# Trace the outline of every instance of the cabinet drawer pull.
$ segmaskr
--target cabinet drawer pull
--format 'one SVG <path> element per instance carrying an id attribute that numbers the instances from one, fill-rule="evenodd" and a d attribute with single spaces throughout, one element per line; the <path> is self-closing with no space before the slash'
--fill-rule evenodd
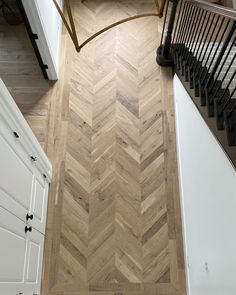
<path id="1" fill-rule="evenodd" d="M 33 214 L 29 215 L 27 212 L 26 219 L 26 220 L 30 220 L 29 219 L 33 220 Z"/>
<path id="2" fill-rule="evenodd" d="M 30 159 L 34 162 L 38 161 L 37 160 L 37 157 L 31 156 Z"/>
<path id="3" fill-rule="evenodd" d="M 16 138 L 20 138 L 19 137 L 18 133 L 14 131 L 13 133 Z"/>
<path id="4" fill-rule="evenodd" d="M 27 231 L 31 232 L 32 231 L 32 227 L 29 227 L 25 226 L 25 233 L 29 232 Z"/>

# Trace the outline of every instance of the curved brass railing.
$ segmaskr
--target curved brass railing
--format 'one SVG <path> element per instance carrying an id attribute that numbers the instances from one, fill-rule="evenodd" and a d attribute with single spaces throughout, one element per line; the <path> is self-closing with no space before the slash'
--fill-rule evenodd
<path id="1" fill-rule="evenodd" d="M 69 22 L 63 11 L 56 0 L 52 0 L 70 36 L 74 44 L 77 51 L 78 52 L 87 44 L 100 35 L 109 30 L 117 26 L 126 22 L 145 17 L 161 17 L 163 16 L 163 12 L 165 5 L 166 0 L 161 0 L 161 1 L 160 5 L 158 0 L 154 0 L 156 5 L 157 13 L 147 13 L 135 15 L 121 20 L 114 23 L 100 30 L 88 38 L 81 44 L 79 43 L 76 30 L 73 16 L 69 0 L 65 0 L 65 4 L 68 16 Z"/>

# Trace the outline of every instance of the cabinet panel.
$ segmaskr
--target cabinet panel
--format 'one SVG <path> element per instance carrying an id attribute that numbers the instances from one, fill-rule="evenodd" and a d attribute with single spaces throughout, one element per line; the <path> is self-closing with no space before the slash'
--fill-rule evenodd
<path id="1" fill-rule="evenodd" d="M 24 276 L 24 272 L 26 264 L 27 246 L 27 240 L 26 235 L 24 231 L 25 223 L 20 220 L 16 217 L 1 207 L 0 208 L 0 272 L 0 294 L 4 294 L 6 295 L 10 294 L 10 291 L 13 292 L 21 291 L 23 286 Z"/>
<path id="2" fill-rule="evenodd" d="M 29 257 L 27 268 L 26 281 L 32 283 L 37 282 L 38 275 L 39 271 L 38 270 L 40 254 L 40 245 L 39 245 L 33 241 L 30 241 L 29 246 L 29 254 L 28 259 Z"/>
<path id="3" fill-rule="evenodd" d="M 25 280 L 25 285 L 31 285 L 32 289 L 32 294 L 40 294 L 41 281 L 42 265 L 43 259 L 44 241 L 44 237 L 41 233 L 36 230 L 32 229 L 32 232 L 29 233 L 27 239 L 28 246 L 27 249 L 27 261 L 24 282 Z"/>
<path id="4" fill-rule="evenodd" d="M 31 208 L 30 213 L 33 214 L 33 219 L 28 221 L 29 224 L 33 227 L 39 231 L 44 234 L 45 232 L 45 227 L 47 210 L 48 196 L 48 187 L 49 185 L 47 181 L 39 172 L 35 170 L 34 179 L 34 186 L 32 200 L 32 204 Z"/>
<path id="5" fill-rule="evenodd" d="M 25 228 L 26 224 L 6 210 L 0 207 L 0 281 L 0 294 L 9 295 L 22 293 L 25 295 L 40 294 L 41 277 L 43 257 L 44 239 L 44 235 L 34 229 L 30 232 L 25 233 Z"/>
<path id="6" fill-rule="evenodd" d="M 1 191 L 20 205 L 28 211 L 30 207 L 31 197 L 32 193 L 33 179 L 33 175 L 32 171 L 29 166 L 28 167 L 24 161 L 17 155 L 15 151 L 8 143 L 0 134 L 0 164 L 1 162 L 0 169 L 0 187 Z"/>

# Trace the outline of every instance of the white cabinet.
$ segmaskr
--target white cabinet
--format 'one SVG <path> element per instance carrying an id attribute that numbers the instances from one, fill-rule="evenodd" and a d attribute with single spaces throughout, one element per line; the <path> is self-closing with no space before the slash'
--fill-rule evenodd
<path id="1" fill-rule="evenodd" d="M 51 178 L 51 165 L 28 125 L 24 119 L 2 81 L 0 79 L 0 294 L 9 295 L 20 294 L 27 295 L 40 294 L 41 276 L 43 256 L 43 250 L 48 198 L 48 189 Z"/>
<path id="2" fill-rule="evenodd" d="M 0 191 L 2 196 L 0 200 L 0 205 L 19 217 L 21 219 L 25 221 L 27 215 L 29 218 L 29 223 L 42 233 L 45 233 L 46 212 L 48 191 L 48 181 L 37 166 L 37 158 L 34 156 L 26 152 L 18 138 L 16 138 L 13 132 L 8 126 L 4 119 L 0 117 Z"/>

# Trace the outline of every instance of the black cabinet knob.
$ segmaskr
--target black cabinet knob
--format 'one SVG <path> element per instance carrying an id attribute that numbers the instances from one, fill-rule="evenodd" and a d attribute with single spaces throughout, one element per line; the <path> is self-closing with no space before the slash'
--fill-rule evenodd
<path id="1" fill-rule="evenodd" d="M 31 156 L 30 159 L 34 162 L 38 161 L 37 160 L 37 157 L 33 156 Z"/>
<path id="2" fill-rule="evenodd" d="M 29 227 L 25 226 L 25 233 L 29 232 L 27 231 L 31 232 L 32 231 L 32 227 Z"/>
<path id="3" fill-rule="evenodd" d="M 29 215 L 27 212 L 26 219 L 26 220 L 30 220 L 29 219 L 33 220 L 33 214 Z"/>
<path id="4" fill-rule="evenodd" d="M 14 131 L 13 133 L 16 138 L 20 138 L 19 137 L 18 133 Z"/>

